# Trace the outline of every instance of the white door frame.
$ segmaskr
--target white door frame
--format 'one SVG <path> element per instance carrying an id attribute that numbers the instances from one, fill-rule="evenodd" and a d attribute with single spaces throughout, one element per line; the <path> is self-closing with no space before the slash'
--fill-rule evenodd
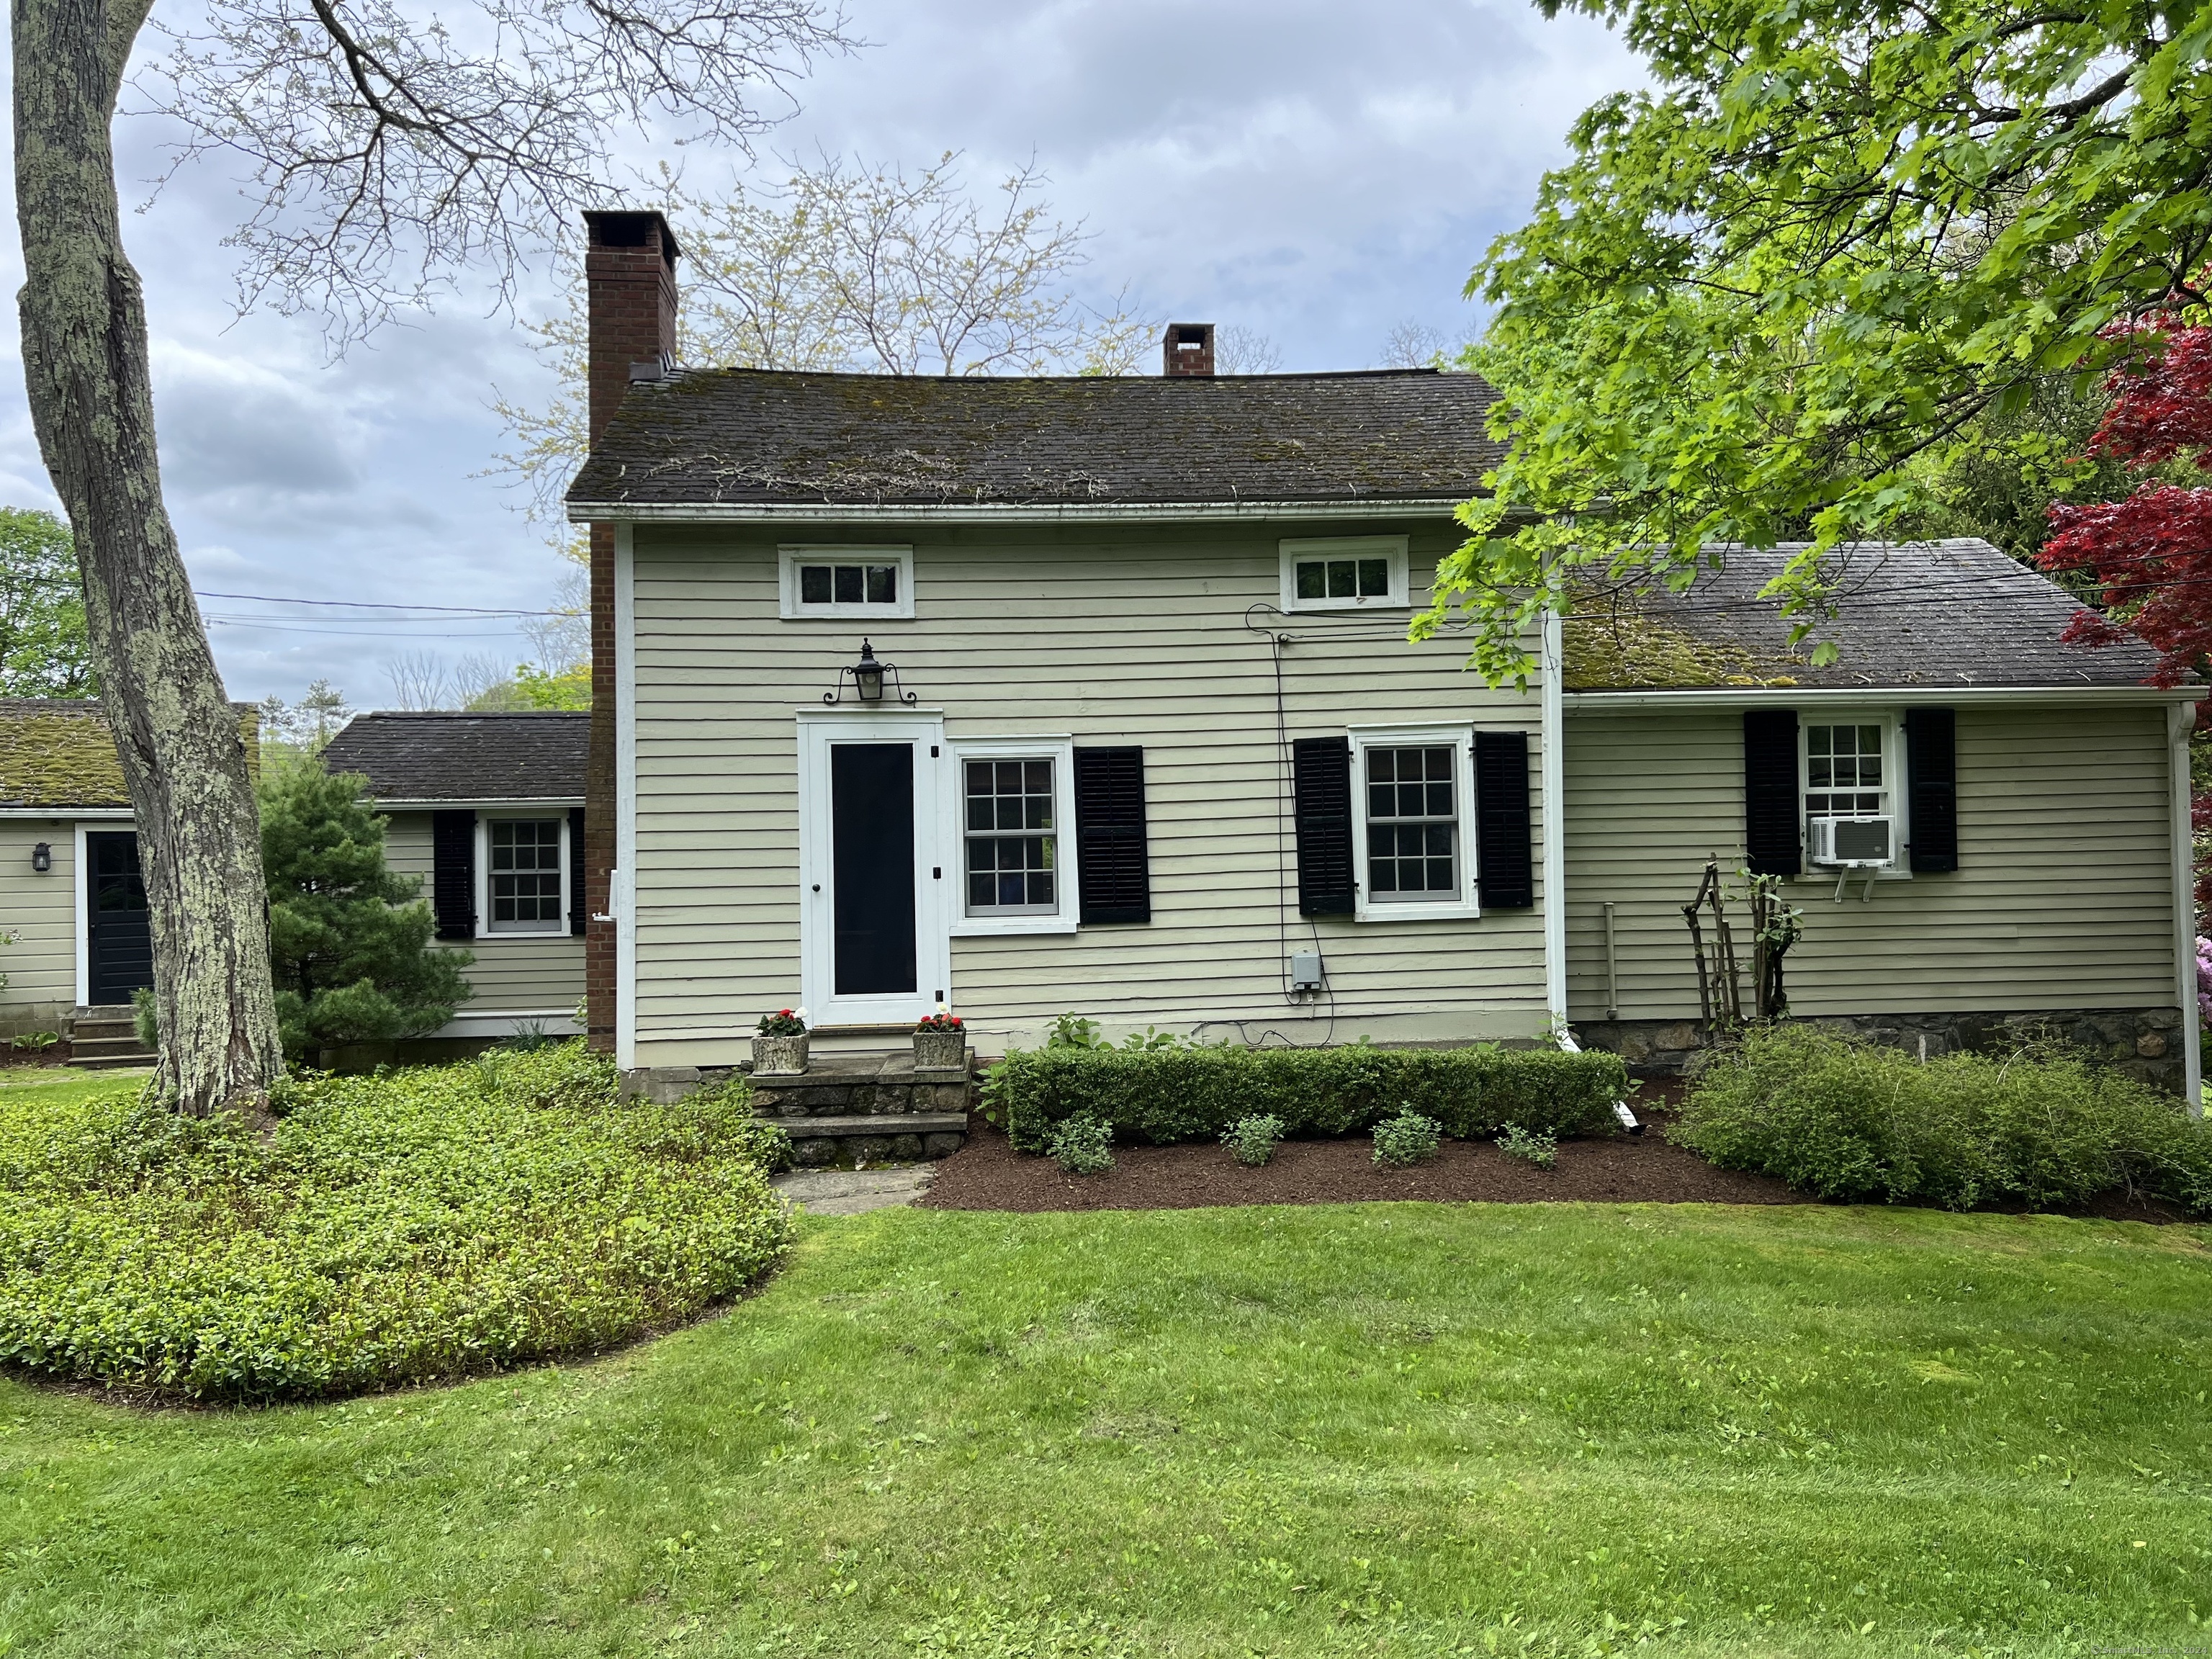
<path id="1" fill-rule="evenodd" d="M 811 1024 L 817 1027 L 910 1024 L 930 1012 L 951 991 L 950 897 L 958 878 L 945 838 L 946 759 L 942 713 L 934 709 L 902 712 L 833 708 L 798 712 L 801 937 L 801 981 Z M 914 744 L 916 991 L 908 994 L 839 997 L 834 992 L 834 866 L 830 792 L 830 750 L 836 743 L 902 743 Z"/>

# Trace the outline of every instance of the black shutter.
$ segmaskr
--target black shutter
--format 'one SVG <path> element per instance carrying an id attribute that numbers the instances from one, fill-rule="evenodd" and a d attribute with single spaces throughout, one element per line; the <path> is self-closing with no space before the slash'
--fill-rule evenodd
<path id="1" fill-rule="evenodd" d="M 1355 895 L 1350 744 L 1346 737 L 1301 738 L 1293 743 L 1293 780 L 1300 914 L 1307 915 L 1351 915 L 1355 911 Z"/>
<path id="2" fill-rule="evenodd" d="M 1744 714 L 1744 739 L 1747 865 L 1752 874 L 1796 876 L 1802 872 L 1797 715 L 1794 709 L 1750 709 Z"/>
<path id="3" fill-rule="evenodd" d="M 1079 886 L 1079 921 L 1084 924 L 1150 922 L 1151 919 L 1143 751 L 1139 746 L 1073 749 L 1073 781 Z"/>
<path id="4" fill-rule="evenodd" d="M 569 857 L 568 903 L 572 934 L 580 938 L 586 933 L 588 917 L 586 896 L 585 812 L 583 808 L 572 808 L 568 814 Z"/>
<path id="5" fill-rule="evenodd" d="M 1958 869 L 1955 736 L 1955 711 L 1948 708 L 1914 708 L 1905 712 L 1910 823 L 1910 868 L 1917 873 L 1951 873 Z"/>
<path id="6" fill-rule="evenodd" d="M 445 940 L 473 939 L 476 929 L 474 867 L 476 813 L 471 809 L 439 811 L 433 813 L 434 872 L 431 892 L 438 939 Z"/>
<path id="7" fill-rule="evenodd" d="M 1528 740 L 1525 732 L 1485 732 L 1475 733 L 1474 759 L 1476 799 L 1479 894 L 1483 908 L 1532 908 L 1534 901 L 1528 781 Z"/>

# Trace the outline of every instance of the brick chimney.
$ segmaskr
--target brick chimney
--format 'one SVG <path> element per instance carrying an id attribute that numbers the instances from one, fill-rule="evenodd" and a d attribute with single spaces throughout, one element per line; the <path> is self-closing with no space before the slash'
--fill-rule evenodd
<path id="1" fill-rule="evenodd" d="M 1164 341 L 1164 375 L 1168 377 L 1212 377 L 1215 374 L 1214 324 L 1176 324 L 1168 325 Z"/>
<path id="2" fill-rule="evenodd" d="M 674 362 L 678 296 L 674 267 L 681 249 L 662 214 L 650 211 L 588 211 L 585 266 L 587 309 L 587 435 L 595 445 L 635 380 L 657 380 Z M 612 525 L 593 523 L 589 530 L 592 703 L 586 781 L 585 860 L 586 1025 L 591 1048 L 607 1051 L 614 1047 L 617 944 L 611 913 L 611 875 L 616 859 L 616 656 L 614 634 L 615 533 Z"/>

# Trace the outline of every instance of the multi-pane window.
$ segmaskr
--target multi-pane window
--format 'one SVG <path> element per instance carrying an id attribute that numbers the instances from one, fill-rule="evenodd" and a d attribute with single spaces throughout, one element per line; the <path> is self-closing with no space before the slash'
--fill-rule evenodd
<path id="1" fill-rule="evenodd" d="M 1364 750 L 1367 897 L 1370 902 L 1433 902 L 1459 896 L 1458 794 L 1454 745 L 1441 744 L 1414 747 L 1368 747 Z"/>
<path id="2" fill-rule="evenodd" d="M 964 828 L 968 910 L 970 915 L 1048 914 L 1057 911 L 1054 763 L 1051 759 L 976 759 L 964 763 Z"/>
<path id="3" fill-rule="evenodd" d="M 1806 729 L 1807 763 L 1806 811 L 1808 817 L 1856 817 L 1883 815 L 1887 811 L 1889 787 L 1885 765 L 1884 726 L 1880 724 L 1808 725 Z"/>
<path id="4" fill-rule="evenodd" d="M 562 922 L 562 822 L 557 819 L 493 819 L 487 823 L 489 926 L 494 931 L 556 931 Z"/>
<path id="5" fill-rule="evenodd" d="M 851 562 L 800 562 L 797 568 L 799 603 L 804 606 L 853 605 L 896 606 L 899 600 L 900 568 L 896 563 Z"/>
<path id="6" fill-rule="evenodd" d="M 1300 601 L 1388 598 L 1390 592 L 1389 561 L 1383 557 L 1302 557 L 1294 561 L 1295 594 Z"/>

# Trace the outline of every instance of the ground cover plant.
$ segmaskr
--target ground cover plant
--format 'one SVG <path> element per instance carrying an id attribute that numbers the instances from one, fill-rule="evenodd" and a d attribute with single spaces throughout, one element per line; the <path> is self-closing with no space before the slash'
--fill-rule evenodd
<path id="1" fill-rule="evenodd" d="M 1047 1151 L 1054 1125 L 1077 1115 L 1107 1123 L 1121 1136 L 1158 1143 L 1214 1139 L 1245 1116 L 1275 1115 L 1291 1136 L 1354 1133 L 1406 1109 L 1434 1120 L 1455 1138 L 1489 1138 L 1511 1122 L 1556 1135 L 1613 1133 L 1612 1103 L 1627 1091 L 1625 1068 L 1616 1054 L 1479 1046 L 1455 1049 L 1392 1050 L 1360 1043 L 1334 1048 L 1259 1048 L 1187 1044 L 1117 1048 L 1060 1042 L 1042 1049 L 1014 1051 L 989 1072 L 984 1091 L 985 1111 L 1022 1151 Z"/>
<path id="2" fill-rule="evenodd" d="M 572 1042 L 454 1066 L 294 1083 L 279 1092 L 280 1119 L 265 1136 L 236 1116 L 184 1120 L 125 1088 L 0 1091 L 0 1358 L 36 1374 L 201 1399 L 254 1400 L 348 1392 L 482 1370 L 550 1354 L 596 1350 L 683 1320 L 753 1283 L 781 1254 L 789 1224 L 763 1174 L 781 1132 L 754 1121 L 742 1084 L 668 1106 L 617 1103 L 612 1064 Z"/>
<path id="3" fill-rule="evenodd" d="M 1722 1167 L 1769 1173 L 1821 1197 L 1936 1204 L 1955 1208 L 2014 1203 L 2041 1207 L 2075 1206 L 2112 1189 L 2152 1193 L 2199 1215 L 2212 1213 L 2212 1127 L 2187 1115 L 2179 1103 L 2112 1070 L 2051 1048 L 1999 1057 L 1954 1053 L 1923 1062 L 1902 1051 L 1790 1024 L 1750 1032 L 1741 1043 L 1704 1064 L 1670 1137 Z"/>
<path id="4" fill-rule="evenodd" d="M 0 1634 L 40 1659 L 153 1659 L 177 1654 L 582 1656 L 1189 1656 L 1429 1659 L 1459 1654 L 2078 1655 L 2095 1647 L 2197 1646 L 2212 1608 L 2212 1543 L 2202 1526 L 2212 1458 L 2212 1328 L 2203 1318 L 2212 1229 L 1881 1208 L 1400 1205 L 1037 1216 L 895 1211 L 849 1220 L 807 1220 L 786 1270 L 726 1315 L 586 1365 L 538 1367 L 451 1388 L 249 1412 L 143 1413 L 0 1382 Z"/>

